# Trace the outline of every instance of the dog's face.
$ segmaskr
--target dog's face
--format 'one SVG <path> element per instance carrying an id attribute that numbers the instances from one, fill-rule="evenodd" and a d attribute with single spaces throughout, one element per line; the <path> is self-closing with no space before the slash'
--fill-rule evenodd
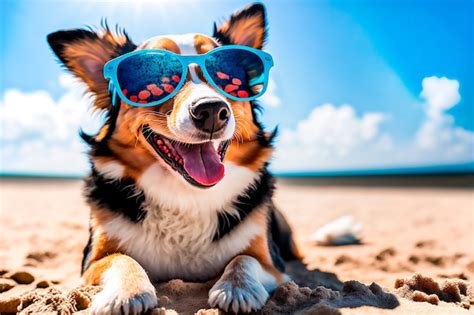
<path id="1" fill-rule="evenodd" d="M 184 85 L 173 98 L 151 110 L 127 106 L 119 120 L 130 119 L 131 123 L 127 131 L 134 133 L 143 147 L 173 173 L 183 177 L 190 183 L 197 186 L 212 186 L 221 180 L 225 171 L 223 162 L 228 144 L 236 131 L 236 119 L 232 109 L 236 104 L 223 96 L 210 86 L 197 65 L 189 65 L 188 74 Z M 139 46 L 136 50 L 149 49 L 163 49 L 179 54 L 202 54 L 218 47 L 218 43 L 210 37 L 198 34 L 188 34 L 177 36 L 161 36 L 148 40 Z"/>
<path id="2" fill-rule="evenodd" d="M 107 121 L 96 136 L 87 138 L 92 147 L 90 155 L 93 164 L 96 168 L 117 178 L 131 177 L 137 180 L 146 169 L 157 162 L 173 176 L 183 178 L 185 183 L 200 187 L 210 187 L 218 183 L 225 175 L 224 160 L 249 168 L 253 171 L 258 171 L 268 159 L 271 152 L 269 141 L 270 136 L 264 133 L 255 116 L 255 106 L 249 102 L 239 102 L 228 99 L 213 88 L 206 80 L 200 68 L 196 65 L 189 66 L 185 84 L 174 97 L 163 103 L 153 107 L 134 107 L 122 101 L 119 107 L 112 107 L 107 83 L 102 74 L 104 63 L 129 51 L 148 49 L 161 49 L 184 55 L 195 54 L 203 54 L 219 46 L 229 44 L 239 44 L 261 49 L 265 40 L 266 28 L 264 6 L 256 4 L 248 7 L 238 12 L 214 30 L 214 37 L 198 34 L 192 34 L 154 37 L 136 46 L 124 32 L 115 35 L 107 27 L 97 32 L 85 30 L 59 31 L 48 36 L 48 41 L 59 59 L 78 77 L 85 82 L 95 97 L 95 105 L 98 109 L 107 110 L 109 114 Z"/>

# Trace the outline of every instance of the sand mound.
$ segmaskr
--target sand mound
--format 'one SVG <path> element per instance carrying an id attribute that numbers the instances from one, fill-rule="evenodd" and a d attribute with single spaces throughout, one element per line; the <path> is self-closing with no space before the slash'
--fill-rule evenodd
<path id="1" fill-rule="evenodd" d="M 8 279 L 4 279 L 0 278 L 0 293 L 5 292 L 11 289 L 16 286 L 16 282 L 12 280 Z"/>
<path id="2" fill-rule="evenodd" d="M 417 302 L 426 302 L 437 305 L 442 301 L 456 304 L 469 310 L 473 297 L 472 287 L 465 281 L 456 279 L 449 279 L 440 284 L 432 278 L 423 276 L 421 274 L 415 273 L 410 279 L 396 279 L 395 286 L 398 295 Z"/>
<path id="3" fill-rule="evenodd" d="M 65 293 L 56 288 L 42 289 L 37 289 L 25 294 L 20 297 L 12 297 L 0 300 L 0 313 L 13 313 L 20 312 L 23 314 L 48 313 L 55 312 L 58 314 L 71 314 L 88 308 L 92 298 L 96 293 L 100 292 L 101 287 L 86 286 L 71 290 L 69 293 Z"/>
<path id="4" fill-rule="evenodd" d="M 374 283 L 369 286 L 366 286 L 356 281 L 349 281 L 344 283 L 341 291 L 337 291 L 323 287 L 318 287 L 314 290 L 307 287 L 300 287 L 293 282 L 287 283 L 279 287 L 275 292 L 262 310 L 262 314 L 339 314 L 338 308 L 345 307 L 356 307 L 364 305 L 387 309 L 392 309 L 399 305 L 397 298 L 392 294 L 384 292 L 380 286 Z"/>
<path id="5" fill-rule="evenodd" d="M 35 277 L 30 273 L 26 271 L 17 271 L 8 276 L 8 277 L 16 282 L 16 283 L 21 284 L 29 284 L 35 281 Z"/>

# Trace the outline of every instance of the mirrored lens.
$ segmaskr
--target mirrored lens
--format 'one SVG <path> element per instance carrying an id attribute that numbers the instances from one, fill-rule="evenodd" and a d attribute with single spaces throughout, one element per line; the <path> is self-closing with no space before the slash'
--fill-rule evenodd
<path id="1" fill-rule="evenodd" d="M 183 69 L 182 64 L 176 56 L 169 54 L 157 52 L 149 52 L 151 53 L 133 55 L 121 61 L 117 69 L 117 77 L 120 88 L 127 99 L 135 103 L 142 104 L 146 104 L 162 100 L 173 92 L 181 80 Z"/>
<path id="2" fill-rule="evenodd" d="M 260 57 L 254 53 L 250 51 L 239 49 L 228 49 L 226 50 L 219 50 L 209 55 L 205 62 L 206 69 L 214 82 L 221 90 L 226 92 L 233 96 L 240 98 L 247 98 L 257 95 L 261 93 L 266 82 L 263 63 Z"/>

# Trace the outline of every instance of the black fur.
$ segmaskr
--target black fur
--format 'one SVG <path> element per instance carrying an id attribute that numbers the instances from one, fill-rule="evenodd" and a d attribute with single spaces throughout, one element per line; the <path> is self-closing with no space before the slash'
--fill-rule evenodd
<path id="1" fill-rule="evenodd" d="M 48 43 L 57 57 L 64 64 L 68 63 L 66 57 L 63 53 L 66 46 L 76 41 L 87 39 L 92 40 L 98 40 L 99 38 L 97 34 L 89 30 L 83 29 L 74 29 L 72 30 L 63 30 L 52 33 L 47 36 Z"/>
<path id="2" fill-rule="evenodd" d="M 274 244 L 275 248 L 279 250 L 275 253 L 275 257 L 271 252 L 273 260 L 276 266 L 279 263 L 275 260 L 281 260 L 282 257 L 286 261 L 297 260 L 298 258 L 295 253 L 295 249 L 292 243 L 292 232 L 290 227 L 284 216 L 281 213 L 272 203 L 270 211 L 268 231 L 271 237 L 268 241 Z"/>
<path id="3" fill-rule="evenodd" d="M 84 272 L 89 262 L 89 255 L 92 248 L 92 239 L 93 233 L 91 225 L 89 228 L 89 238 L 87 243 L 83 250 L 83 257 L 81 266 L 81 277 Z"/>
<path id="4" fill-rule="evenodd" d="M 136 223 L 142 221 L 146 216 L 146 212 L 143 208 L 145 199 L 144 193 L 136 187 L 135 183 L 132 179 L 108 180 L 98 173 L 93 166 L 92 173 L 86 180 L 86 189 L 85 194 L 88 202 L 113 212 L 121 215 Z"/>
<path id="5" fill-rule="evenodd" d="M 270 221 L 269 224 L 267 231 L 267 234 L 268 246 L 271 258 L 274 265 L 280 272 L 285 272 L 285 264 L 280 252 L 278 245 L 274 242 L 271 229 L 270 227 L 271 223 Z"/>
<path id="6" fill-rule="evenodd" d="M 274 179 L 265 166 L 263 169 L 259 178 L 254 185 L 247 188 L 233 203 L 233 207 L 237 210 L 239 215 L 238 217 L 225 212 L 219 212 L 218 217 L 218 227 L 214 235 L 213 240 L 214 242 L 219 240 L 229 233 L 241 222 L 256 208 L 265 202 L 271 200 L 274 189 Z"/>

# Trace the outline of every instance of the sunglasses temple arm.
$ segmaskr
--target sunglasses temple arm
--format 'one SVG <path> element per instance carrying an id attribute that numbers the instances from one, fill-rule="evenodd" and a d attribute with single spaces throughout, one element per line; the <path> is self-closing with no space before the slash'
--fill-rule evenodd
<path id="1" fill-rule="evenodd" d="M 108 89 L 110 94 L 112 98 L 112 106 L 116 107 L 118 104 L 117 102 L 119 101 L 117 95 L 118 97 L 118 94 L 115 89 L 113 84 L 112 79 L 109 83 L 109 87 Z"/>

